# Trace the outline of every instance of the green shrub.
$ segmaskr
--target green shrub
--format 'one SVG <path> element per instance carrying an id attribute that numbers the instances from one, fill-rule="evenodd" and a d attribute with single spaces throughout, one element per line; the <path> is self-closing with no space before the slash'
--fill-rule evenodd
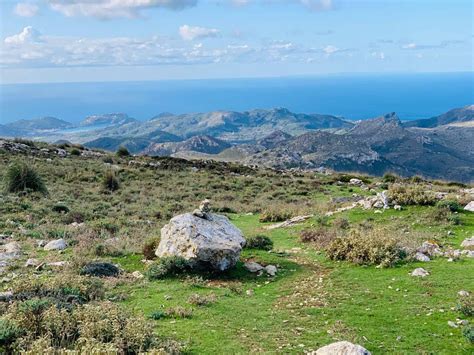
<path id="1" fill-rule="evenodd" d="M 119 275 L 120 269 L 116 266 L 110 263 L 102 262 L 92 262 L 87 264 L 81 269 L 80 274 L 82 275 L 86 275 L 100 277 L 115 277 Z"/>
<path id="2" fill-rule="evenodd" d="M 437 203 L 436 206 L 441 209 L 446 209 L 450 211 L 451 212 L 458 212 L 462 210 L 463 208 L 459 202 L 455 200 L 442 200 Z"/>
<path id="3" fill-rule="evenodd" d="M 154 311 L 147 317 L 154 320 L 158 320 L 166 317 L 166 316 L 165 312 L 161 311 Z"/>
<path id="4" fill-rule="evenodd" d="M 70 154 L 73 156 L 79 156 L 81 155 L 81 151 L 78 149 L 75 148 L 71 150 Z"/>
<path id="5" fill-rule="evenodd" d="M 250 237 L 247 239 L 245 247 L 249 249 L 257 249 L 270 251 L 273 247 L 273 242 L 268 236 L 262 235 L 256 235 L 258 236 Z"/>
<path id="6" fill-rule="evenodd" d="M 63 204 L 59 203 L 55 205 L 52 208 L 53 211 L 59 213 L 68 213 L 69 211 L 69 207 Z"/>
<path id="7" fill-rule="evenodd" d="M 407 205 L 420 205 L 424 206 L 429 205 L 435 205 L 438 201 L 435 196 L 434 193 L 424 190 L 422 186 L 410 186 L 397 184 L 390 187 L 388 191 L 388 197 L 393 203 L 406 206 Z"/>
<path id="8" fill-rule="evenodd" d="M 339 237 L 330 243 L 326 251 L 328 257 L 332 260 L 344 260 L 361 265 L 380 265 L 386 267 L 395 265 L 406 257 L 406 253 L 399 243 L 397 239 L 391 236 L 387 236 L 385 231 L 381 230 L 374 230 L 369 232 L 356 230 L 343 237 Z"/>
<path id="9" fill-rule="evenodd" d="M 5 177 L 5 183 L 6 191 L 11 193 L 20 192 L 26 192 L 30 191 L 44 193 L 42 194 L 47 194 L 47 189 L 40 175 L 36 171 L 33 167 L 24 162 L 15 162 L 8 167 Z"/>
<path id="10" fill-rule="evenodd" d="M 458 301 L 457 310 L 463 314 L 465 316 L 470 317 L 474 316 L 474 296 L 471 294 L 467 295 L 469 296 L 465 296 L 459 297 Z"/>
<path id="11" fill-rule="evenodd" d="M 462 328 L 462 333 L 465 338 L 471 343 L 474 343 L 474 326 L 470 324 L 467 325 Z"/>
<path id="12" fill-rule="evenodd" d="M 156 237 L 147 240 L 144 244 L 142 250 L 144 257 L 148 260 L 152 260 L 156 258 L 156 254 L 155 253 L 160 241 L 160 238 Z"/>
<path id="13" fill-rule="evenodd" d="M 124 146 L 120 146 L 117 151 L 116 154 L 119 157 L 126 157 L 130 156 L 130 154 L 128 150 Z"/>
<path id="14" fill-rule="evenodd" d="M 11 350 L 11 346 L 15 341 L 22 333 L 21 329 L 13 322 L 7 319 L 0 318 L 0 350 L 10 354 Z"/>
<path id="15" fill-rule="evenodd" d="M 113 170 L 107 170 L 104 176 L 103 181 L 103 188 L 108 191 L 114 192 L 120 188 L 120 183 Z"/>
<path id="16" fill-rule="evenodd" d="M 190 269 L 189 262 L 185 259 L 181 257 L 177 256 L 171 256 L 169 257 L 164 257 L 159 259 L 149 267 L 147 271 L 147 275 L 150 280 L 154 280 L 161 279 L 166 277 L 175 276 L 183 273 Z"/>
<path id="17" fill-rule="evenodd" d="M 383 176 L 382 181 L 386 183 L 393 183 L 399 180 L 399 177 L 397 175 L 390 173 L 385 173 Z"/>

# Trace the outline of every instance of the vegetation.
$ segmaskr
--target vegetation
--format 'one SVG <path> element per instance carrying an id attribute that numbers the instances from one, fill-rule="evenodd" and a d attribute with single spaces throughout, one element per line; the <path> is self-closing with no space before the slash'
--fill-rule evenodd
<path id="1" fill-rule="evenodd" d="M 34 168 L 24 161 L 18 161 L 11 164 L 8 168 L 5 177 L 5 185 L 6 191 L 13 193 L 20 192 L 39 192 L 45 194 L 47 193 L 47 189 L 41 177 Z"/>
<path id="2" fill-rule="evenodd" d="M 435 242 L 445 251 L 460 249 L 461 242 L 474 234 L 474 214 L 460 209 L 469 199 L 462 187 L 444 182 L 396 180 L 383 182 L 380 178 L 365 178 L 367 189 L 343 183 L 340 174 L 325 175 L 312 172 L 277 172 L 232 164 L 164 158 L 135 157 L 131 160 L 112 155 L 94 157 L 70 155 L 66 159 L 51 155 L 35 157 L 32 166 L 49 188 L 49 194 L 1 192 L 0 197 L 0 234 L 6 236 L 4 242 L 16 241 L 22 246 L 19 258 L 6 261 L 1 291 L 8 293 L 0 297 L 0 346 L 2 352 L 47 353 L 73 351 L 85 353 L 137 353 L 141 352 L 196 353 L 304 353 L 337 340 L 357 342 L 374 353 L 413 353 L 472 354 L 472 326 L 460 321 L 473 323 L 472 298 L 457 297 L 459 290 L 474 291 L 474 281 L 469 276 L 473 271 L 474 259 L 462 255 L 451 262 L 444 256 L 435 257 L 428 263 L 415 262 L 408 258 L 425 240 Z M 226 215 L 246 236 L 247 244 L 236 267 L 224 273 L 190 272 L 188 263 L 178 258 L 157 258 L 154 253 L 159 242 L 159 230 L 173 215 L 194 210 L 201 200 L 211 196 L 213 210 Z M 342 207 L 350 206 L 355 198 L 370 198 L 386 189 L 399 192 L 403 186 L 404 209 L 381 210 L 354 208 L 333 212 Z M 276 277 L 259 276 L 246 270 L 243 263 L 252 260 L 264 265 L 277 265 Z M 68 244 L 67 250 L 49 252 L 37 247 L 39 240 L 48 241 L 64 237 Z M 286 228 L 268 229 L 272 223 L 298 215 L 315 215 L 302 223 Z M 111 194 L 103 185 L 104 172 L 112 169 L 121 186 Z M 0 153 L 0 171 L 7 175 L 8 167 L 21 160 L 21 155 Z M 431 272 L 427 278 L 414 278 L 409 273 L 420 266 Z M 120 273 L 101 274 L 94 271 L 108 269 L 109 265 L 118 265 Z M 425 202 L 440 193 L 446 194 L 445 202 Z M 29 258 L 37 259 L 39 267 L 25 267 Z M 456 323 L 457 327 L 449 327 L 448 320 Z M 68 153 L 77 148 L 64 146 Z M 94 272 L 83 272 L 91 265 Z"/>
<path id="3" fill-rule="evenodd" d="M 117 151 L 116 154 L 119 157 L 126 157 L 130 156 L 130 153 L 124 146 L 120 146 Z"/>

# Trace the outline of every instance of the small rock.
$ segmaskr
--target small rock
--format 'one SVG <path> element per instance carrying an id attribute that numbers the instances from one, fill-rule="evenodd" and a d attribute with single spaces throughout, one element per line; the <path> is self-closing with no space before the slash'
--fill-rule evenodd
<path id="1" fill-rule="evenodd" d="M 10 301 L 13 297 L 13 292 L 11 291 L 7 291 L 3 292 L 0 292 L 0 301 L 3 302 Z"/>
<path id="2" fill-rule="evenodd" d="M 472 212 L 474 212 L 474 201 L 472 201 L 468 203 L 464 208 L 464 210 Z"/>
<path id="3" fill-rule="evenodd" d="M 474 237 L 469 237 L 471 238 L 467 238 L 461 243 L 461 247 L 465 248 L 466 249 L 470 249 L 474 250 Z"/>
<path id="4" fill-rule="evenodd" d="M 249 296 L 253 296 L 254 295 L 254 291 L 252 289 L 248 289 L 247 291 L 246 289 L 246 295 Z"/>
<path id="5" fill-rule="evenodd" d="M 21 252 L 21 245 L 17 242 L 11 242 L 2 246 L 2 250 L 3 249 L 5 253 L 16 254 L 20 254 Z"/>
<path id="6" fill-rule="evenodd" d="M 355 178 L 351 178 L 353 179 L 350 179 L 349 183 L 350 185 L 354 185 L 359 186 L 363 184 L 363 181 L 359 179 Z"/>
<path id="7" fill-rule="evenodd" d="M 36 267 L 42 263 L 38 260 L 33 258 L 28 259 L 25 263 L 25 267 Z"/>
<path id="8" fill-rule="evenodd" d="M 144 276 L 141 272 L 137 271 L 133 271 L 131 275 L 135 278 L 137 279 L 141 279 L 145 277 Z"/>
<path id="9" fill-rule="evenodd" d="M 455 322 L 451 321 L 449 321 L 447 322 L 450 327 L 454 328 L 458 328 L 458 326 Z"/>
<path id="10" fill-rule="evenodd" d="M 421 277 L 425 277 L 429 275 L 430 275 L 429 272 L 422 268 L 416 268 L 411 274 L 411 276 Z"/>
<path id="11" fill-rule="evenodd" d="M 67 245 L 66 241 L 63 239 L 57 239 L 59 240 L 54 240 L 49 242 L 44 246 L 44 250 L 48 251 L 55 250 L 62 250 L 66 249 Z"/>
<path id="12" fill-rule="evenodd" d="M 471 294 L 468 291 L 462 290 L 458 292 L 458 296 L 463 297 L 467 297 Z"/>
<path id="13" fill-rule="evenodd" d="M 415 260 L 422 262 L 426 262 L 430 261 L 430 258 L 426 255 L 422 253 L 418 252 L 417 252 L 414 257 Z"/>
<path id="14" fill-rule="evenodd" d="M 419 252 L 428 256 L 431 257 L 437 256 L 442 254 L 440 250 L 438 245 L 434 243 L 427 241 L 425 241 L 417 250 L 417 252 Z"/>
<path id="15" fill-rule="evenodd" d="M 257 263 L 252 261 L 249 261 L 244 263 L 244 267 L 249 271 L 253 273 L 259 272 L 260 271 L 264 269 L 265 268 L 261 265 Z"/>
<path id="16" fill-rule="evenodd" d="M 339 341 L 322 347 L 317 350 L 313 352 L 307 353 L 313 355 L 369 355 L 371 354 L 368 350 L 357 344 L 354 344 L 347 341 Z"/>
<path id="17" fill-rule="evenodd" d="M 40 240 L 38 241 L 37 242 L 37 247 L 41 248 L 45 246 L 47 243 L 45 240 Z"/>
<path id="18" fill-rule="evenodd" d="M 67 264 L 68 266 L 68 262 L 66 261 L 60 261 L 56 262 L 52 262 L 45 264 L 48 266 L 53 267 L 57 267 L 61 268 L 66 266 Z"/>
<path id="19" fill-rule="evenodd" d="M 398 205 L 394 205 L 394 209 L 400 211 L 402 210 L 402 206 L 397 204 Z"/>
<path id="20" fill-rule="evenodd" d="M 265 268 L 266 273 L 271 276 L 275 276 L 277 272 L 277 270 L 276 266 L 272 265 L 267 265 Z"/>

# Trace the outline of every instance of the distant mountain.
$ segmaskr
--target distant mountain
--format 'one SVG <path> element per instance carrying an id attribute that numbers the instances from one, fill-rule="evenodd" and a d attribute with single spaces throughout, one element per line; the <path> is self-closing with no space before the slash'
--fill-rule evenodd
<path id="1" fill-rule="evenodd" d="M 230 147 L 230 144 L 222 140 L 209 136 L 206 135 L 202 136 L 194 136 L 184 141 L 180 142 L 154 143 L 147 147 L 143 152 L 144 154 L 158 156 L 168 156 L 179 152 L 190 151 L 208 154 L 217 154 Z"/>
<path id="2" fill-rule="evenodd" d="M 466 122 L 474 120 L 474 105 L 469 105 L 464 107 L 451 110 L 441 115 L 433 117 L 428 119 L 424 119 L 409 121 L 404 122 L 403 126 L 408 127 L 433 128 L 438 126 L 445 125 L 455 123 Z"/>
<path id="3" fill-rule="evenodd" d="M 0 125 L 0 137 L 19 137 L 26 134 L 22 131 L 17 129 L 11 128 L 10 126 L 4 125 Z"/>
<path id="4" fill-rule="evenodd" d="M 128 116 L 127 114 L 121 113 L 111 113 L 113 114 L 94 115 L 86 117 L 79 125 L 83 127 L 85 126 L 106 125 L 123 125 L 129 123 L 136 122 L 137 120 Z"/>
<path id="5" fill-rule="evenodd" d="M 45 117 L 41 118 L 28 120 L 24 120 L 26 119 L 16 121 L 6 125 L 10 128 L 15 129 L 20 129 L 23 131 L 31 131 L 52 130 L 56 130 L 65 129 L 73 127 L 73 124 L 69 122 L 53 117 Z"/>

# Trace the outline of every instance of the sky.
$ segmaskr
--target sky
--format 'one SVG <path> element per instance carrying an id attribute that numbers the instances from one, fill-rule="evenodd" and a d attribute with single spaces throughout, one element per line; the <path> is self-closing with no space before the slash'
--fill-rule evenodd
<path id="1" fill-rule="evenodd" d="M 2 83 L 34 83 L 55 82 L 110 81 L 300 76 L 336 73 L 473 72 L 473 4 L 468 0 L 238 0 L 0 0 L 0 78 Z"/>

